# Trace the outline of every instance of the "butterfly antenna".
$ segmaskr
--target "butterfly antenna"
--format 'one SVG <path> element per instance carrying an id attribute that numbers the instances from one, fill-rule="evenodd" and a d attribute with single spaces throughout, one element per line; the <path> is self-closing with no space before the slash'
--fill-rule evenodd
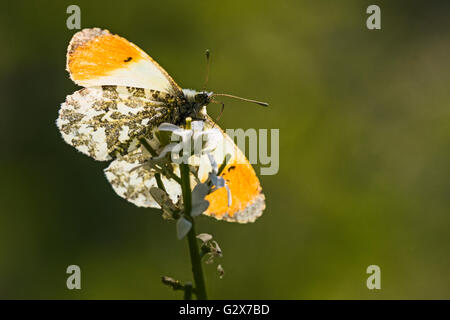
<path id="1" fill-rule="evenodd" d="M 210 56 L 210 52 L 208 48 L 205 52 L 206 60 L 206 75 L 204 84 L 203 89 L 203 91 L 206 91 L 207 84 L 209 79 L 210 65 L 211 61 Z"/>
<path id="2" fill-rule="evenodd" d="M 215 97 L 216 96 L 222 96 L 236 99 L 240 100 L 257 104 L 261 106 L 268 107 L 269 105 L 268 103 L 244 98 L 228 94 L 217 94 L 215 93 L 211 96 Z"/>

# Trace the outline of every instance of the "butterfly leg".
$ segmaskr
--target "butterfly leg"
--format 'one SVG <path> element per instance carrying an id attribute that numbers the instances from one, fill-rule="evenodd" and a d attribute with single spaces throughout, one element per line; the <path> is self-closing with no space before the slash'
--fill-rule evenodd
<path id="1" fill-rule="evenodd" d="M 221 104 L 221 108 L 220 112 L 215 121 L 216 122 L 218 122 L 222 115 L 225 107 L 225 104 L 222 102 L 215 99 L 212 99 L 211 101 L 212 103 Z"/>

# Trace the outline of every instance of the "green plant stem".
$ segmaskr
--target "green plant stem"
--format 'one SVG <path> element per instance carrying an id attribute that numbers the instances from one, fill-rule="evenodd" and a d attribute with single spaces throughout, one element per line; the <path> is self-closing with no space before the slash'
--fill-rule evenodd
<path id="1" fill-rule="evenodd" d="M 191 217 L 192 201 L 192 196 L 190 186 L 190 173 L 189 166 L 183 162 L 180 166 L 182 185 L 182 191 L 186 218 L 189 219 L 192 224 L 191 228 L 187 235 L 188 242 L 194 280 L 195 286 L 195 292 L 198 300 L 206 300 L 207 298 L 206 290 L 201 261 L 196 235 L 194 219 Z"/>
<path id="2" fill-rule="evenodd" d="M 166 192 L 164 185 L 161 178 L 161 174 L 156 172 L 155 177 L 157 184 L 158 188 L 159 188 Z"/>
<path id="3" fill-rule="evenodd" d="M 192 292 L 193 290 L 192 283 L 186 283 L 184 286 L 184 300 L 192 300 Z"/>

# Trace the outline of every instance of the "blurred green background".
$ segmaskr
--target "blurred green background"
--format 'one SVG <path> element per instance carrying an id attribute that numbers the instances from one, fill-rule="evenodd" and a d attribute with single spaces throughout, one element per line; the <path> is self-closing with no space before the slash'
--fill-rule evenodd
<path id="1" fill-rule="evenodd" d="M 280 169 L 277 175 L 260 177 L 267 199 L 267 210 L 255 224 L 237 225 L 202 217 L 196 230 L 213 234 L 222 247 L 225 277 L 220 281 L 213 266 L 206 266 L 206 280 L 210 298 L 222 299 L 246 298 L 263 299 L 338 299 L 450 298 L 450 89 L 450 5 L 446 1 L 252 1 L 80 1 L 82 28 L 98 26 L 123 36 L 140 46 L 161 64 L 183 88 L 202 88 L 205 72 L 204 49 L 209 48 L 213 55 L 209 90 L 226 92 L 270 102 L 270 109 L 230 100 L 219 123 L 224 128 L 280 128 Z M 0 16 L 0 143 L 0 298 L 125 299 L 177 299 L 182 296 L 159 283 L 161 274 L 185 281 L 191 279 L 187 242 L 176 240 L 174 223 L 163 221 L 155 210 L 137 208 L 116 196 L 101 172 L 108 164 L 95 162 L 64 143 L 55 125 L 58 109 L 65 96 L 77 90 L 65 70 L 66 47 L 75 31 L 66 29 L 68 1 L 15 1 L 2 4 Z M 382 30 L 371 31 L 366 28 L 366 7 L 372 3 L 381 6 Z M 82 291 L 66 289 L 66 268 L 75 263 L 82 269 Z M 376 292 L 366 289 L 366 268 L 373 263 L 381 267 L 381 290 Z M 209 111 L 216 116 L 219 107 L 211 105 Z"/>

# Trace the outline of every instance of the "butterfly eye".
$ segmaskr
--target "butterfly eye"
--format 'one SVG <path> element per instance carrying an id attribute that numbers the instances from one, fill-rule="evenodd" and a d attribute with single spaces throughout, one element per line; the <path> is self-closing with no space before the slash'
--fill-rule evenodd
<path id="1" fill-rule="evenodd" d="M 195 100 L 195 102 L 199 103 L 203 103 L 205 100 L 205 95 L 201 93 L 200 94 L 196 94 L 194 98 Z"/>

